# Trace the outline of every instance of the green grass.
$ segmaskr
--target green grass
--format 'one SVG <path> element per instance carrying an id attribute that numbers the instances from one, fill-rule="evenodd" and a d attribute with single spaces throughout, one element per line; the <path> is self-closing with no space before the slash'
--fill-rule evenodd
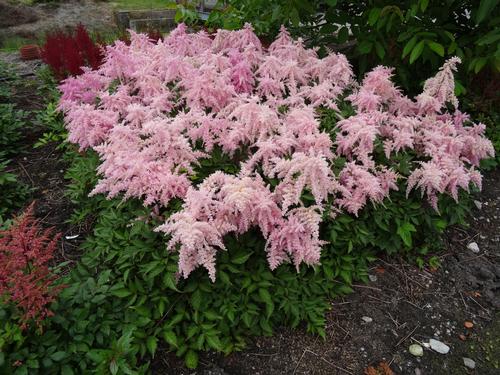
<path id="1" fill-rule="evenodd" d="M 23 45 L 32 44 L 39 44 L 39 41 L 35 39 L 21 37 L 19 36 L 11 36 L 0 40 L 0 50 L 3 51 L 11 52 L 19 50 L 19 48 L 23 46 Z"/>
<path id="2" fill-rule="evenodd" d="M 175 1 L 167 0 L 115 0 L 110 3 L 115 7 L 124 10 L 147 9 L 163 9 L 175 7 Z"/>

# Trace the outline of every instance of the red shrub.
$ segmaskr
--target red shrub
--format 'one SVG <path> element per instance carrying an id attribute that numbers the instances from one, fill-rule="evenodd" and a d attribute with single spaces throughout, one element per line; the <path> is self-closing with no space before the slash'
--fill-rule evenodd
<path id="1" fill-rule="evenodd" d="M 50 66 L 53 72 L 58 79 L 62 79 L 70 75 L 78 75 L 82 73 L 81 66 L 88 66 L 96 70 L 103 61 L 103 53 L 99 45 L 93 42 L 84 26 L 79 24 L 74 33 L 67 33 L 63 31 L 58 31 L 47 35 L 45 44 L 43 46 L 41 52 L 42 59 Z"/>
<path id="2" fill-rule="evenodd" d="M 63 287 L 62 285 L 52 286 L 57 277 L 50 270 L 48 265 L 57 246 L 60 234 L 53 235 L 53 228 L 42 230 L 37 219 L 33 216 L 34 204 L 31 204 L 24 214 L 17 219 L 13 225 L 6 231 L 0 231 L 0 300 L 14 303 L 21 312 L 21 320 L 23 329 L 32 318 L 39 327 L 44 318 L 54 314 L 47 307 L 52 302 Z"/>

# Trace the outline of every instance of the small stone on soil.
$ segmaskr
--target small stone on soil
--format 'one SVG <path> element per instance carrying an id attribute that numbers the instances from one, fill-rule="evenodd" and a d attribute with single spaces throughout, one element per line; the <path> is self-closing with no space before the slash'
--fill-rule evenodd
<path id="1" fill-rule="evenodd" d="M 367 316 L 363 316 L 361 319 L 366 323 L 370 323 L 374 320 L 372 318 Z"/>
<path id="2" fill-rule="evenodd" d="M 472 369 L 474 369 L 476 364 L 475 365 L 475 361 L 469 358 L 464 357 L 463 360 L 465 367 Z"/>
<path id="3" fill-rule="evenodd" d="M 479 253 L 480 250 L 478 244 L 476 242 L 472 242 L 467 245 L 467 247 L 468 249 L 475 253 Z"/>
<path id="4" fill-rule="evenodd" d="M 474 200 L 474 203 L 478 210 L 479 208 L 479 211 L 482 207 L 482 203 L 480 201 L 476 200 Z"/>
<path id="5" fill-rule="evenodd" d="M 368 275 L 370 281 L 374 282 L 377 281 L 377 276 L 375 275 L 370 275 L 372 274 Z"/>
<path id="6" fill-rule="evenodd" d="M 423 347 L 418 344 L 413 344 L 409 346 L 409 352 L 413 355 L 419 357 L 423 356 Z"/>
<path id="7" fill-rule="evenodd" d="M 434 339 L 430 339 L 429 343 L 431 348 L 432 349 L 437 352 L 441 354 L 446 354 L 449 352 L 450 348 L 445 344 L 439 341 Z"/>

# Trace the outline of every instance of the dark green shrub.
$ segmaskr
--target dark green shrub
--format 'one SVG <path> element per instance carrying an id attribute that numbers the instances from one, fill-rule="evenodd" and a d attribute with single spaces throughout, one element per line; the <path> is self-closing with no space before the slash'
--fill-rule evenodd
<path id="1" fill-rule="evenodd" d="M 17 110 L 13 104 L 0 104 L 0 157 L 11 156 L 19 151 L 19 142 L 22 137 L 21 128 L 23 127 L 26 116 L 25 112 L 21 110 Z"/>
<path id="2" fill-rule="evenodd" d="M 498 27 L 500 20 L 498 1 L 494 0 L 473 1 L 469 0 L 436 1 L 422 0 L 401 0 L 396 2 L 385 0 L 367 0 L 354 2 L 346 0 L 297 1 L 229 0 L 227 6 L 221 6 L 218 11 L 212 12 L 207 22 L 208 26 L 232 29 L 241 28 L 246 21 L 252 23 L 257 33 L 265 38 L 276 35 L 281 24 L 290 28 L 297 37 L 302 37 L 309 44 L 314 46 L 340 48 L 356 66 L 356 70 L 361 76 L 368 69 L 379 64 L 397 67 L 398 83 L 413 91 L 419 88 L 420 83 L 440 66 L 450 56 L 458 55 L 464 62 L 461 77 L 462 85 L 458 85 L 458 90 L 464 92 L 464 86 L 470 88 L 478 73 L 488 70 L 482 90 L 498 98 L 498 85 L 493 82 L 500 71 L 499 43 L 500 35 Z"/>

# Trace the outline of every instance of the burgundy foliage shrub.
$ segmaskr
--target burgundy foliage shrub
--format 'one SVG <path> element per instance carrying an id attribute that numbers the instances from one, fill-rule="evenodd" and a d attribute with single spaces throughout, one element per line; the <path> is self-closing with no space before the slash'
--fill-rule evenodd
<path id="1" fill-rule="evenodd" d="M 87 66 L 93 69 L 97 69 L 103 61 L 104 55 L 99 45 L 93 42 L 84 26 L 80 23 L 72 34 L 62 31 L 58 31 L 47 35 L 46 41 L 41 50 L 41 56 L 44 62 L 50 66 L 56 77 L 61 80 L 69 76 L 75 76 L 83 73 L 82 67 Z"/>
<path id="2" fill-rule="evenodd" d="M 38 220 L 33 216 L 34 204 L 31 204 L 24 214 L 18 218 L 10 228 L 4 231 L 0 231 L 0 301 L 15 304 L 21 313 L 22 328 L 26 327 L 29 321 L 34 320 L 39 327 L 42 321 L 53 314 L 47 306 L 54 301 L 59 292 L 64 286 L 60 285 L 53 285 L 57 278 L 49 269 L 49 264 L 52 258 L 61 234 L 54 234 L 53 228 L 42 229 Z"/>

